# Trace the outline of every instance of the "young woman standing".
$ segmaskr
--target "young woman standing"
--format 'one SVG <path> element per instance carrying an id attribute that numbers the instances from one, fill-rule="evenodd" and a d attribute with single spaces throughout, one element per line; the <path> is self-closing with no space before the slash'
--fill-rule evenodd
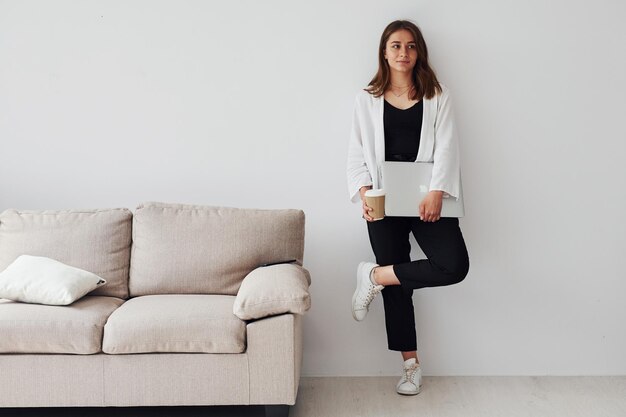
<path id="1" fill-rule="evenodd" d="M 388 24 L 381 37 L 379 51 L 379 69 L 367 88 L 357 95 L 348 154 L 347 175 L 350 197 L 353 202 L 361 202 L 376 263 L 362 262 L 357 269 L 357 284 L 352 303 L 353 317 L 358 321 L 364 320 L 374 296 L 382 291 L 389 350 L 401 351 L 404 362 L 403 375 L 395 388 L 399 394 L 414 395 L 420 392 L 421 370 L 417 354 L 417 343 L 412 295 L 414 289 L 451 285 L 464 280 L 469 268 L 469 258 L 457 218 L 440 217 L 443 197 L 458 198 L 460 185 L 460 171 L 459 148 L 448 89 L 438 81 L 428 62 L 427 48 L 419 27 L 409 21 L 399 20 Z M 376 221 L 369 215 L 371 208 L 366 205 L 364 194 L 370 188 L 382 188 L 379 163 L 384 161 L 433 162 L 433 172 L 429 192 L 419 206 L 420 217 L 389 217 Z M 411 232 L 428 259 L 411 261 L 409 237 Z"/>

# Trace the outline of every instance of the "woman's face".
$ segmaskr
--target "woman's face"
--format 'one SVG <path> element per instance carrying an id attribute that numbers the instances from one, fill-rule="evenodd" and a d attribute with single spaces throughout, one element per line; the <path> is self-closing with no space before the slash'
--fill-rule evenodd
<path id="1" fill-rule="evenodd" d="M 416 44 L 411 33 L 405 29 L 401 29 L 392 33 L 387 41 L 384 53 L 384 56 L 391 70 L 402 72 L 411 72 L 416 63 L 417 55 Z"/>

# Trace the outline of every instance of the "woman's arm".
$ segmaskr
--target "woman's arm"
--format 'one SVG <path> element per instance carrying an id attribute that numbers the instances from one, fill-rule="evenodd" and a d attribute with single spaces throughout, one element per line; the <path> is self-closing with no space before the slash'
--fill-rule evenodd
<path id="1" fill-rule="evenodd" d="M 460 167 L 459 148 L 449 91 L 446 87 L 442 85 L 443 90 L 439 99 L 435 127 L 434 137 L 433 168 L 430 186 L 430 191 L 420 203 L 419 208 L 420 218 L 427 222 L 434 222 L 440 219 L 443 195 L 447 194 L 458 199 L 460 178 Z"/>
<path id="2" fill-rule="evenodd" d="M 454 198 L 458 198 L 459 194 L 460 174 L 460 156 L 457 132 L 449 91 L 444 85 L 439 102 L 437 114 L 435 122 L 433 164 L 432 178 L 430 185 L 430 191 L 437 190 L 445 192 Z"/>
<path id="3" fill-rule="evenodd" d="M 348 188 L 351 201 L 355 203 L 360 201 L 360 189 L 364 186 L 372 186 L 373 182 L 365 161 L 364 155 L 359 107 L 359 101 L 357 96 L 354 107 L 351 131 L 349 142 L 347 162 L 347 176 Z"/>

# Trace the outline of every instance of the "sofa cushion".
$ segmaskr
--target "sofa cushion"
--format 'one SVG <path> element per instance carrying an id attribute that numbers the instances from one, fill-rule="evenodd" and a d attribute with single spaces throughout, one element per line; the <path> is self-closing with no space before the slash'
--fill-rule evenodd
<path id="1" fill-rule="evenodd" d="M 69 306 L 54 306 L 34 304 L 29 304 L 0 299 L 0 353 L 54 353 L 77 354 L 92 354 L 100 352 L 104 325 L 110 314 L 124 302 L 121 298 L 98 296 L 86 296 Z"/>
<path id="2" fill-rule="evenodd" d="M 233 313 L 242 320 L 248 320 L 286 313 L 303 314 L 310 308 L 311 303 L 308 289 L 311 281 L 309 272 L 300 266 L 293 264 L 280 264 L 255 269 L 245 277 L 235 300 Z"/>
<path id="3" fill-rule="evenodd" d="M 233 313 L 234 296 L 218 295 L 154 295 L 132 298 L 112 314 L 105 326 L 103 344 L 103 352 L 112 354 L 167 352 L 242 353 L 245 349 L 245 341 L 246 323 L 236 317 Z"/>
<path id="4" fill-rule="evenodd" d="M 304 213 L 300 210 L 267 210 L 146 203 L 137 207 L 133 222 L 133 241 L 129 287 L 131 296 L 158 294 L 219 294 L 236 295 L 243 278 L 261 264 L 295 259 L 298 264 L 302 264 L 304 245 Z"/>
<path id="5" fill-rule="evenodd" d="M 104 295 L 121 298 L 128 298 L 128 276 L 130 257 L 132 214 L 128 209 L 107 209 L 101 210 L 26 211 L 7 210 L 0 214 L 0 272 L 21 255 L 45 256 L 74 267 L 89 271 L 103 278 L 108 284 L 95 290 L 91 295 Z"/>

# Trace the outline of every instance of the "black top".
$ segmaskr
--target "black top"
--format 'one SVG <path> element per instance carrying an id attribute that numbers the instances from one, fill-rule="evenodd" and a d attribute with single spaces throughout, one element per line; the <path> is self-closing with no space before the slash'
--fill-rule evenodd
<path id="1" fill-rule="evenodd" d="M 423 112 L 423 100 L 404 110 L 396 108 L 384 100 L 384 106 L 383 121 L 385 141 L 385 160 L 390 161 L 415 161 L 417 156 L 419 146 Z"/>

